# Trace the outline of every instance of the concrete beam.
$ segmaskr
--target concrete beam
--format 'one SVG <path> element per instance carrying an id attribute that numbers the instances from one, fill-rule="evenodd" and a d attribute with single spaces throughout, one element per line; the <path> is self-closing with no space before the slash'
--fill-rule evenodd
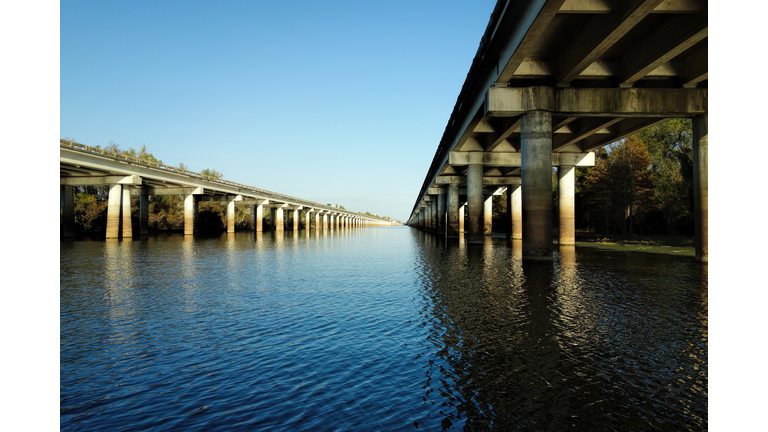
<path id="1" fill-rule="evenodd" d="M 611 127 L 611 134 L 597 134 L 589 136 L 580 142 L 578 148 L 585 152 L 587 152 L 617 141 L 653 126 L 669 120 L 668 118 L 630 118 L 622 121 L 616 124 Z"/>
<path id="2" fill-rule="evenodd" d="M 682 15 L 669 20 L 657 28 L 639 44 L 625 54 L 621 59 L 621 67 L 622 75 L 620 79 L 620 85 L 625 86 L 633 83 L 647 75 L 662 65 L 688 50 L 708 36 L 708 14 L 701 14 L 693 19 L 690 15 Z"/>
<path id="3" fill-rule="evenodd" d="M 561 148 L 575 144 L 589 136 L 599 133 L 603 130 L 625 119 L 622 118 L 583 118 L 577 123 L 569 125 L 572 132 L 571 134 L 557 134 L 553 139 L 553 152 Z"/>
<path id="4" fill-rule="evenodd" d="M 515 29 L 507 49 L 502 58 L 509 58 L 494 82 L 503 84 L 510 81 L 517 70 L 526 58 L 530 58 L 533 51 L 536 47 L 539 38 L 551 24 L 565 0 L 534 0 L 526 2 L 514 2 L 510 4 L 509 16 L 514 18 L 517 22 L 511 28 Z"/>
<path id="5" fill-rule="evenodd" d="M 119 176 L 88 176 L 66 177 L 60 177 L 60 185 L 75 186 L 93 186 L 118 184 L 125 185 L 142 185 L 142 180 L 140 176 L 136 175 L 131 175 L 123 176 L 117 175 Z"/>
<path id="6" fill-rule="evenodd" d="M 505 176 L 501 177 L 483 177 L 483 186 L 492 186 L 515 185 L 520 185 L 520 177 L 514 176 Z M 436 179 L 436 184 L 443 185 L 459 185 L 466 184 L 466 177 L 462 176 L 438 176 Z"/>
<path id="7" fill-rule="evenodd" d="M 535 111 L 546 111 L 569 116 L 596 117 L 686 117 L 706 113 L 708 108 L 708 89 L 688 88 L 679 89 L 591 88 L 563 88 L 541 87 L 507 88 L 496 87 L 488 89 L 486 96 L 485 115 L 500 117 L 518 116 L 526 112 Z"/>
<path id="8" fill-rule="evenodd" d="M 286 209 L 290 207 L 290 205 L 286 203 L 272 202 L 270 202 L 266 204 L 263 204 L 263 208 L 268 209 Z"/>
<path id="9" fill-rule="evenodd" d="M 522 167 L 522 158 L 521 153 L 501 153 L 479 152 L 450 152 L 449 157 L 449 164 L 454 166 L 475 165 L 482 165 L 486 167 Z M 552 166 L 568 165 L 571 166 L 594 166 L 594 154 L 590 153 L 552 153 Z M 449 178 L 449 182 L 455 180 L 455 176 L 445 176 Z M 438 176 L 438 179 L 444 176 Z M 447 183 L 438 183 L 441 184 L 449 184 Z"/>
<path id="10" fill-rule="evenodd" d="M 205 193 L 204 188 L 200 187 L 178 188 L 179 187 L 161 188 L 148 188 L 131 188 L 131 196 L 146 195 L 156 196 L 163 195 L 204 195 Z"/>
<path id="11" fill-rule="evenodd" d="M 601 14 L 593 16 L 568 46 L 572 47 L 561 54 L 559 68 L 561 72 L 557 80 L 561 85 L 569 83 L 590 65 L 597 60 L 636 26 L 657 6 L 661 3 L 661 0 L 646 0 L 627 4 L 628 8 L 620 12 L 618 19 L 614 14 Z"/>

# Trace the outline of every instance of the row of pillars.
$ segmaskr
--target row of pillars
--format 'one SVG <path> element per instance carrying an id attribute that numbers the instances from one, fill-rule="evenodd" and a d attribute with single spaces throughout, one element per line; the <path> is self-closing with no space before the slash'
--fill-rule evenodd
<path id="1" fill-rule="evenodd" d="M 129 238 L 133 236 L 133 232 L 131 220 L 131 197 L 129 185 L 116 184 L 110 185 L 107 209 L 107 223 L 106 238 L 110 239 L 119 238 Z M 305 211 L 305 227 L 311 227 L 311 216 L 314 212 L 316 229 L 337 229 L 370 227 L 379 224 L 374 221 L 357 217 L 330 213 L 311 209 Z M 75 237 L 74 206 L 74 186 L 61 185 L 62 236 L 66 238 Z M 276 232 L 288 229 L 299 230 L 299 215 L 300 209 L 288 209 L 269 207 Z M 184 196 L 184 233 L 190 235 L 195 233 L 198 214 L 199 195 L 189 194 Z M 139 195 L 140 219 L 140 235 L 149 235 L 149 206 L 148 195 Z M 254 205 L 251 211 L 251 221 L 256 232 L 263 232 L 263 226 L 264 204 Z M 235 200 L 229 200 L 227 207 L 227 232 L 235 232 Z M 285 211 L 292 212 L 292 224 L 285 216 Z"/>
<path id="2" fill-rule="evenodd" d="M 523 259 L 532 260 L 552 260 L 553 231 L 551 201 L 552 175 L 552 134 L 551 113 L 540 111 L 523 114 L 521 122 L 521 186 L 509 185 L 506 190 L 507 208 L 507 236 L 515 240 L 522 240 Z M 491 235 L 492 196 L 485 198 L 483 190 L 483 164 L 470 164 L 466 175 L 467 199 L 466 205 L 459 203 L 459 184 L 449 184 L 447 190 L 441 189 L 435 200 L 433 195 L 421 206 L 409 224 L 419 228 L 456 238 L 463 232 L 468 243 L 483 243 L 483 235 Z M 708 262 L 708 118 L 706 114 L 693 117 L 694 203 L 696 259 L 703 262 Z M 575 166 L 559 166 L 558 170 L 559 202 L 559 233 L 558 244 L 563 245 L 575 245 Z"/>

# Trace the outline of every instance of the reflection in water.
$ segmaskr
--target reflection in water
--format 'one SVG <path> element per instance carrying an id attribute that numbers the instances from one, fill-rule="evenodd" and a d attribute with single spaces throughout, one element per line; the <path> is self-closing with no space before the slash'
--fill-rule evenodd
<path id="1" fill-rule="evenodd" d="M 489 237 L 476 246 L 407 228 L 152 236 L 131 242 L 61 242 L 60 383 L 61 430 L 173 429 L 178 430 L 421 430 L 697 430 L 707 429 L 707 267 L 680 257 L 608 252 L 561 246 L 550 263 L 522 263 L 521 242 Z"/>
<path id="2" fill-rule="evenodd" d="M 467 247 L 464 254 L 433 247 L 425 240 L 417 265 L 427 306 L 423 310 L 424 327 L 431 334 L 419 357 L 428 357 L 430 366 L 426 371 L 425 402 L 436 401 L 435 393 L 446 398 L 443 425 L 473 429 L 576 430 L 600 428 L 630 430 L 667 429 L 699 429 L 707 426 L 706 319 L 696 324 L 678 320 L 680 310 L 696 310 L 696 317 L 706 316 L 706 306 L 680 304 L 669 309 L 670 301 L 706 297 L 706 275 L 703 292 L 685 273 L 694 273 L 703 267 L 692 262 L 665 263 L 666 257 L 655 256 L 614 264 L 609 256 L 593 256 L 589 250 L 577 253 L 576 247 L 561 247 L 554 263 L 521 263 L 520 247 L 509 248 L 501 242 Z"/>

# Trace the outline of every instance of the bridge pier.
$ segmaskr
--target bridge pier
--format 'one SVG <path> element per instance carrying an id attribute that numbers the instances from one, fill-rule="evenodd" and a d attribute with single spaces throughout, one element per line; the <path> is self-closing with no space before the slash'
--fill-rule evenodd
<path id="1" fill-rule="evenodd" d="M 228 196 L 227 209 L 227 233 L 235 233 L 235 196 Z"/>
<path id="2" fill-rule="evenodd" d="M 263 232 L 263 205 L 264 204 L 254 205 L 255 221 L 254 227 L 256 232 Z"/>
<path id="3" fill-rule="evenodd" d="M 456 183 L 452 183 L 448 185 L 447 198 L 447 225 L 446 230 L 448 238 L 458 238 L 460 229 L 459 226 L 459 185 Z"/>
<path id="4" fill-rule="evenodd" d="M 107 224 L 106 239 L 116 239 L 121 237 L 127 239 L 132 237 L 130 195 L 129 185 L 115 184 L 110 184 L 109 189 L 107 212 Z"/>
<path id="5" fill-rule="evenodd" d="M 558 244 L 561 246 L 570 246 L 575 245 L 575 166 L 558 166 L 558 183 L 559 197 L 558 201 L 559 211 L 559 223 Z"/>
<path id="6" fill-rule="evenodd" d="M 461 233 L 465 233 L 465 215 L 466 203 L 459 206 L 459 232 Z"/>
<path id="7" fill-rule="evenodd" d="M 186 194 L 184 200 L 184 231 L 185 235 L 193 235 L 196 231 L 196 223 L 198 211 L 198 200 L 196 195 L 190 194 Z"/>
<path id="8" fill-rule="evenodd" d="M 509 185 L 506 192 L 507 198 L 507 222 L 509 225 L 509 229 L 506 236 L 515 240 L 522 240 L 522 189 L 520 185 Z"/>
<path id="9" fill-rule="evenodd" d="M 130 186 L 126 185 L 122 185 L 121 219 L 122 229 L 122 239 L 128 239 L 132 238 L 131 206 L 130 190 Z"/>
<path id="10" fill-rule="evenodd" d="M 551 113 L 546 111 L 531 111 L 522 115 L 521 128 L 521 162 L 522 185 L 523 259 L 542 261 L 552 261 L 552 211 L 551 207 L 552 181 L 552 130 Z"/>
<path id="11" fill-rule="evenodd" d="M 695 252 L 697 261 L 708 262 L 708 114 L 703 114 L 693 117 L 692 123 L 693 145 L 694 215 L 695 245 Z"/>
<path id="12" fill-rule="evenodd" d="M 443 188 L 441 188 L 437 197 L 437 233 L 441 236 L 446 236 L 446 190 Z"/>
<path id="13" fill-rule="evenodd" d="M 483 237 L 484 229 L 484 220 L 483 216 L 484 212 L 483 181 L 483 164 L 469 164 L 467 172 L 467 194 L 468 198 L 467 211 L 467 242 L 480 244 L 484 243 Z"/>
<path id="14" fill-rule="evenodd" d="M 284 231 L 285 227 L 284 217 L 284 213 L 282 208 L 276 208 L 275 211 L 276 218 L 275 221 L 275 231 Z"/>
<path id="15" fill-rule="evenodd" d="M 60 185 L 61 193 L 61 204 L 62 220 L 61 222 L 62 238 L 71 238 L 75 237 L 75 226 L 74 203 L 74 187 L 67 185 Z"/>

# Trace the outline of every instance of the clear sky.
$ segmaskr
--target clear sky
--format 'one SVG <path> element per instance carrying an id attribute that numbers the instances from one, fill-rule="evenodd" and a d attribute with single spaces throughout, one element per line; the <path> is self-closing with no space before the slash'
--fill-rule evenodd
<path id="1" fill-rule="evenodd" d="M 167 165 L 186 164 L 192 171 L 214 168 L 229 180 L 322 203 L 339 204 L 350 210 L 407 219 L 414 204 L 496 1 L 239 1 L 145 1 L 117 2 L 62 0 L 60 4 L 60 136 L 93 146 L 116 142 L 122 149 L 146 147 Z"/>

